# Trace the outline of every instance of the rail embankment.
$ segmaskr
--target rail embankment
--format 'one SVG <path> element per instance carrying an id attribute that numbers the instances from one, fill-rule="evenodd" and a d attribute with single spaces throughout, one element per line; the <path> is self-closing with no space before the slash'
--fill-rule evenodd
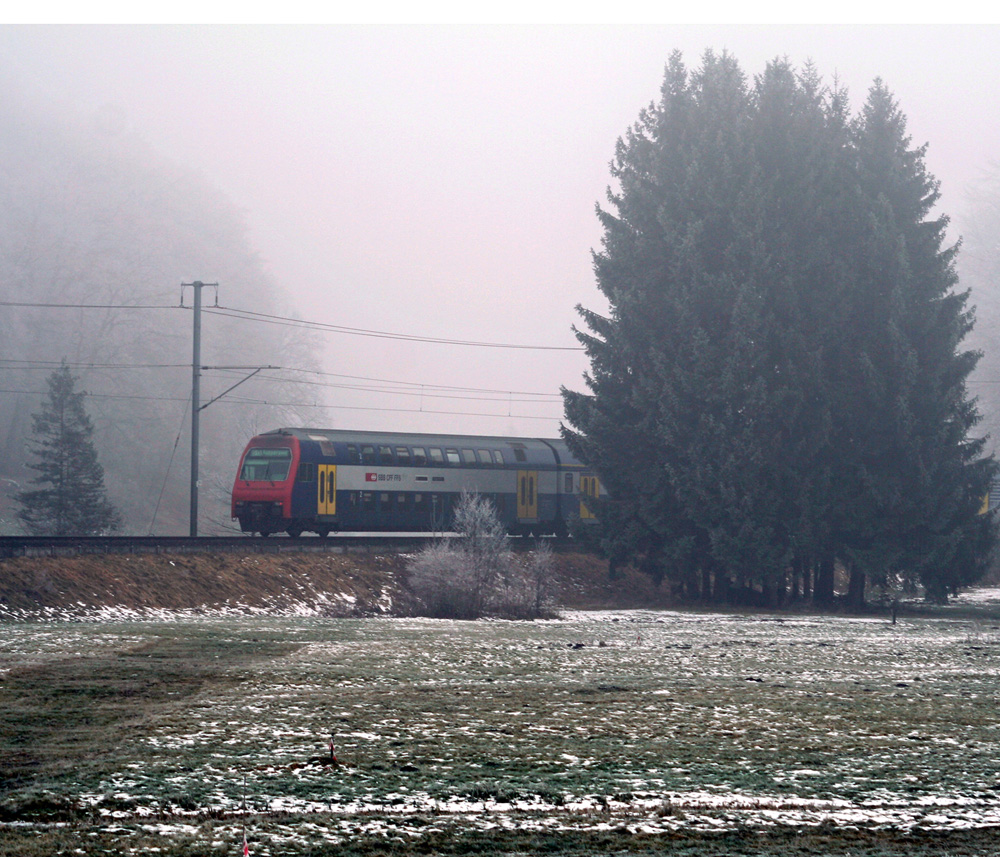
<path id="1" fill-rule="evenodd" d="M 405 570 L 409 554 L 397 552 L 319 553 L 241 553 L 228 551 L 221 553 L 112 554 L 60 556 L 18 556 L 0 560 L 0 620 L 150 617 L 170 613 L 237 615 L 241 614 L 355 616 L 407 614 L 412 603 Z M 609 581 L 607 562 L 587 553 L 556 553 L 554 572 L 559 605 L 579 608 L 665 606 L 667 597 L 638 572 L 627 571 L 617 580 Z"/>

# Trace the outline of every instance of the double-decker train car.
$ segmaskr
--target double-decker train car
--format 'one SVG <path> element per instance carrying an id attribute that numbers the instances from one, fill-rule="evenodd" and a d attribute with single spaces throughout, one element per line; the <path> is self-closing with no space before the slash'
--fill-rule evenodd
<path id="1" fill-rule="evenodd" d="M 232 516 L 242 531 L 266 536 L 283 531 L 294 537 L 310 531 L 325 537 L 331 532 L 382 532 L 449 531 L 453 509 L 462 492 L 475 492 L 490 498 L 507 530 L 514 534 L 565 534 L 571 519 L 595 520 L 587 501 L 603 492 L 596 474 L 572 456 L 563 440 L 282 428 L 252 437 L 243 453 L 232 494 Z"/>

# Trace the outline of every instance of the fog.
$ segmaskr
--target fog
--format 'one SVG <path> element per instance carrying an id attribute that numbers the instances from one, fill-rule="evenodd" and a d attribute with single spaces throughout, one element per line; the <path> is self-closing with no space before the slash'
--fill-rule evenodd
<path id="1" fill-rule="evenodd" d="M 572 333 L 576 304 L 601 309 L 589 258 L 602 237 L 593 207 L 604 200 L 616 140 L 658 94 L 665 61 L 678 48 L 693 68 L 706 48 L 733 52 L 750 77 L 779 55 L 800 66 L 810 59 L 828 84 L 836 78 L 849 89 L 856 110 L 875 76 L 881 76 L 898 97 L 915 143 L 928 142 L 927 165 L 942 182 L 941 209 L 959 219 L 968 194 L 1000 151 L 1000 66 L 995 57 L 1000 28 L 989 26 L 372 26 L 48 26 L 0 28 L 0 73 L 7 86 L 65 115 L 96 116 L 116 133 L 134 134 L 162 157 L 191 170 L 244 214 L 248 240 L 269 280 L 267 313 L 356 329 L 521 348 L 445 344 L 326 332 L 316 335 L 319 374 L 306 393 L 285 374 L 287 403 L 306 405 L 323 395 L 327 407 L 306 409 L 303 419 L 328 427 L 555 436 L 561 416 L 560 385 L 580 389 L 586 362 Z M 181 276 L 219 282 L 219 303 L 254 311 L 218 270 L 192 266 L 174 281 L 142 284 L 146 298 L 177 302 Z M 233 337 L 207 315 L 202 332 L 222 362 Z M 262 364 L 311 369 L 286 353 L 257 353 Z M 268 325 L 244 320 L 235 335 L 253 342 Z M 204 380 L 204 400 L 231 386 L 231 377 Z M 219 408 L 202 419 L 226 421 L 230 411 Z M 186 345 L 176 361 L 191 359 Z"/>

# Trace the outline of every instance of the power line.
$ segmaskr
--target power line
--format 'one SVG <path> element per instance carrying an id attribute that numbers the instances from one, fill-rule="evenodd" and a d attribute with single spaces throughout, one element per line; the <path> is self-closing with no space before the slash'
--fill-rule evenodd
<path id="1" fill-rule="evenodd" d="M 302 380 L 291 380 L 287 381 L 268 375 L 261 375 L 259 379 L 283 383 L 290 383 L 332 389 L 406 396 L 415 398 L 446 399 L 461 401 L 474 401 L 510 403 L 551 404 L 561 400 L 558 394 L 527 394 L 537 396 L 533 398 L 514 398 L 513 394 L 501 392 L 484 395 L 474 395 L 474 391 L 467 391 L 438 392 L 437 390 L 447 388 L 430 388 L 426 390 L 409 387 L 404 388 L 382 387 L 358 384 L 330 383 Z M 548 399 L 541 399 L 542 395 L 547 395 Z"/>
<path id="2" fill-rule="evenodd" d="M 259 375 L 259 380 L 266 380 L 278 383 L 288 383 L 332 389 L 337 389 L 434 398 L 449 398 L 463 400 L 537 402 L 543 404 L 561 401 L 561 393 L 540 393 L 458 387 L 381 379 L 353 378 L 360 381 L 371 381 L 376 384 L 386 384 L 391 386 L 376 386 L 360 383 L 336 383 L 295 379 L 285 379 L 270 375 Z M 341 377 L 351 380 L 353 376 L 341 376 L 330 373 L 315 373 L 322 376 Z M 310 370 L 291 370 L 305 372 Z M 529 398 L 512 398 L 516 396 Z"/>
<path id="3" fill-rule="evenodd" d="M 9 307 L 34 308 L 86 309 L 118 309 L 133 310 L 188 309 L 178 304 L 161 305 L 157 304 L 73 304 L 49 302 L 32 302 L 0 301 L 0 306 Z"/>
<path id="4" fill-rule="evenodd" d="M 235 396 L 219 402 L 224 405 L 262 406 L 326 410 L 360 411 L 417 414 L 421 413 L 435 415 L 486 417 L 491 418 L 540 420 L 554 422 L 560 422 L 563 418 L 511 413 L 506 414 L 409 408 L 392 408 L 369 406 L 330 405 L 307 402 L 289 402 L 271 401 L 264 399 L 252 399 Z M 122 394 L 100 394 L 87 392 L 87 398 L 114 400 L 134 400 L 188 403 L 189 397 L 124 395 Z M 47 391 L 0 389 L 0 394 L 12 394 L 38 396 L 42 397 L 48 395 Z"/>
<path id="5" fill-rule="evenodd" d="M 0 363 L 23 365 L 24 369 L 34 366 L 58 366 L 65 365 L 72 368 L 95 369 L 140 369 L 163 368 L 181 368 L 190 369 L 190 363 L 181 364 L 173 363 L 140 363 L 136 364 L 126 363 L 73 362 L 67 361 L 55 361 L 10 359 L 0 358 Z"/>
<path id="6" fill-rule="evenodd" d="M 468 340 L 463 340 L 396 333 L 303 320 L 222 306 L 205 308 L 204 312 L 223 316 L 263 322 L 277 325 L 303 328 L 320 331 L 367 337 L 432 344 L 439 344 L 485 348 L 527 350 L 582 352 L 583 348 L 579 346 L 555 346 L 502 343 Z"/>
<path id="7" fill-rule="evenodd" d="M 346 326 L 317 321 L 313 321 L 217 305 L 204 307 L 201 312 L 244 320 L 332 333 L 419 343 L 498 349 L 573 352 L 585 351 L 582 346 L 555 346 L 492 342 L 417 335 Z M 190 310 L 192 308 L 182 305 L 77 304 L 67 304 L 51 302 L 24 302 L 0 301 L 0 306 L 15 307 L 76 309 L 125 309 L 129 310 L 172 309 Z"/>
<path id="8" fill-rule="evenodd" d="M 261 376 L 261 380 L 302 384 L 327 388 L 387 395 L 403 395 L 421 399 L 419 409 L 316 405 L 312 403 L 279 403 L 233 399 L 248 404 L 396 412 L 417 412 L 451 415 L 483 416 L 513 418 L 510 408 L 514 404 L 553 404 L 561 399 L 560 394 L 465 387 L 330 373 L 293 367 L 281 367 L 281 371 L 315 375 L 322 378 L 336 378 L 370 383 L 351 384 L 277 378 L 273 375 Z M 410 342 L 504 349 L 556 351 L 583 351 L 581 347 L 538 346 L 420 336 L 338 325 L 222 306 L 209 306 L 200 311 L 242 320 L 335 333 Z M 509 405 L 507 415 L 428 410 L 423 407 L 424 398 L 500 403 Z M 0 306 L 75 309 L 191 309 L 183 305 L 74 304 L 3 301 Z M 110 370 L 189 368 L 189 364 L 165 363 L 130 364 L 124 363 L 73 362 L 64 364 L 79 369 Z M 157 401 L 181 401 L 175 397 L 103 394 L 90 394 L 97 398 Z M 9 367 L 19 367 L 63 365 L 64 361 L 41 361 L 0 359 L 0 363 Z M 237 367 L 201 367 L 202 371 L 211 368 L 224 372 Z M 2 391 L 17 394 L 41 395 L 27 391 Z M 542 417 L 525 417 L 531 419 L 553 419 Z M 379 387 L 370 384 L 391 385 Z"/>
<path id="9" fill-rule="evenodd" d="M 321 410 L 346 411 L 363 411 L 385 413 L 424 414 L 436 415 L 481 417 L 507 419 L 521 419 L 554 422 L 560 423 L 564 417 L 551 417 L 513 413 L 502 414 L 494 413 L 426 409 L 421 410 L 413 408 L 394 408 L 367 406 L 329 405 L 306 403 L 275 402 L 264 400 L 251 400 L 235 398 L 230 403 L 263 406 L 298 408 L 311 408 Z"/>
<path id="10" fill-rule="evenodd" d="M 350 375 L 293 367 L 280 367 L 280 371 L 297 373 L 390 385 L 402 388 L 399 392 L 434 395 L 432 391 L 493 395 L 505 397 L 522 396 L 555 401 L 560 398 L 560 393 L 544 393 L 540 392 L 467 387 L 390 379 L 368 376 Z M 7 364 L 7 368 L 22 368 L 45 367 L 65 365 L 77 369 L 106 369 L 121 370 L 174 368 L 190 370 L 191 364 L 152 363 L 138 364 L 119 363 L 75 362 L 6 359 L 0 358 L 0 364 Z M 331 384 L 302 380 L 278 378 L 272 375 L 261 375 L 262 380 L 318 386 L 336 389 L 352 389 L 376 392 L 394 392 L 390 389 L 347 384 Z M 256 367 L 232 366 L 202 366 L 203 370 L 231 374 L 236 371 Z"/>

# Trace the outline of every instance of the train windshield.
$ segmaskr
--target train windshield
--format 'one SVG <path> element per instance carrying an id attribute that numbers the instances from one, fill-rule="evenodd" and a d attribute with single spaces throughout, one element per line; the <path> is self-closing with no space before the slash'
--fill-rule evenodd
<path id="1" fill-rule="evenodd" d="M 239 479 L 250 481 L 283 481 L 288 477 L 292 456 L 291 450 L 287 448 L 253 448 L 247 453 Z"/>

